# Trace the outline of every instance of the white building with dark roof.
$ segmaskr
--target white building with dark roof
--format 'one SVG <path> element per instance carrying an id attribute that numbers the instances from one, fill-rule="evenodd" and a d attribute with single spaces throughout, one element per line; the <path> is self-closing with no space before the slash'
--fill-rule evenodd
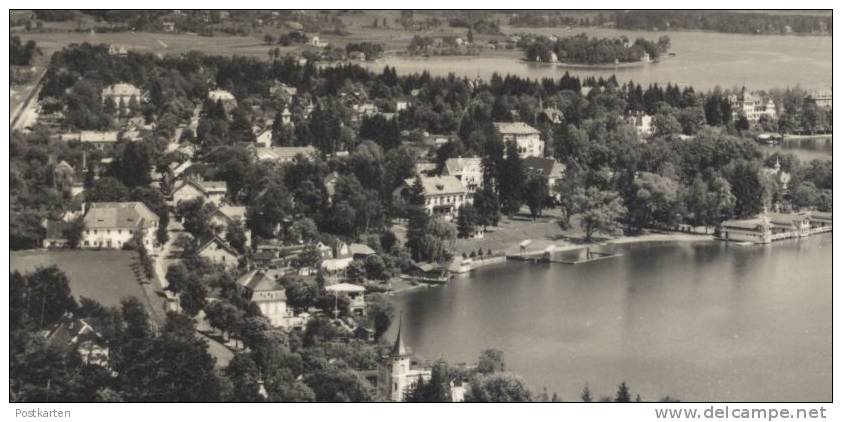
<path id="1" fill-rule="evenodd" d="M 540 157 L 544 157 L 544 142 L 541 138 L 541 132 L 523 122 L 494 122 L 494 127 L 499 132 L 503 139 L 504 143 L 512 142 L 516 144 L 518 152 L 521 158 L 533 156 Z"/>
<path id="2" fill-rule="evenodd" d="M 79 132 L 67 133 L 59 135 L 59 139 L 63 141 L 77 141 L 84 145 L 90 145 L 108 155 L 113 151 L 114 147 L 120 139 L 120 135 L 118 131 L 81 131 Z"/>
<path id="3" fill-rule="evenodd" d="M 240 280 L 240 284 L 250 293 L 250 298 L 259 308 L 263 316 L 270 320 L 270 324 L 274 327 L 289 328 L 289 324 L 293 315 L 287 304 L 287 298 L 285 292 L 285 288 L 280 284 L 280 280 L 276 276 L 277 272 L 273 271 L 256 270 L 249 273 Z"/>
<path id="4" fill-rule="evenodd" d="M 349 311 L 353 314 L 362 316 L 365 315 L 365 301 L 364 296 L 366 288 L 359 285 L 348 283 L 336 283 L 325 287 L 325 290 L 330 294 L 340 297 L 346 297 L 349 302 Z"/>
<path id="5" fill-rule="evenodd" d="M 220 89 L 208 91 L 208 97 L 211 101 L 216 102 L 220 102 L 223 106 L 228 113 L 233 109 L 237 107 L 237 101 L 235 96 L 229 91 Z"/>
<path id="6" fill-rule="evenodd" d="M 240 254 L 226 242 L 217 236 L 214 236 L 209 239 L 196 250 L 196 255 L 206 259 L 212 263 L 222 266 L 229 269 L 237 267 L 239 263 Z"/>
<path id="7" fill-rule="evenodd" d="M 463 204 L 471 203 L 472 198 L 469 197 L 467 190 L 459 179 L 454 176 L 439 176 L 427 177 L 420 177 L 425 202 L 424 207 L 428 214 L 434 216 L 439 216 L 449 221 L 455 218 L 458 214 L 458 210 Z M 408 195 L 416 179 L 410 178 L 404 181 L 403 185 L 397 188 L 393 192 L 393 197 L 396 203 L 406 203 Z"/>
<path id="8" fill-rule="evenodd" d="M 108 344 L 95 326 L 98 321 L 94 318 L 87 319 L 77 318 L 67 315 L 50 328 L 41 332 L 47 348 L 60 353 L 67 353 L 75 350 L 86 364 L 98 365 L 104 368 L 109 368 L 109 349 Z"/>
<path id="9" fill-rule="evenodd" d="M 288 162 L 292 162 L 296 156 L 300 155 L 306 158 L 310 158 L 316 156 L 316 149 L 311 146 L 306 146 L 302 147 L 251 147 L 258 161 L 271 161 L 283 163 Z"/>
<path id="10" fill-rule="evenodd" d="M 110 98 L 119 106 L 122 100 L 123 106 L 127 107 L 132 99 L 139 103 L 142 99 L 142 91 L 134 85 L 127 83 L 120 83 L 116 84 L 110 85 L 103 89 L 101 96 L 103 102 Z"/>
<path id="11" fill-rule="evenodd" d="M 247 244 L 251 244 L 251 232 L 246 226 L 246 207 L 242 206 L 236 206 L 224 204 L 216 208 L 210 217 L 211 224 L 222 229 L 217 233 L 223 238 L 226 236 L 228 229 L 231 224 L 239 223 L 243 228 Z"/>
<path id="12" fill-rule="evenodd" d="M 182 202 L 195 200 L 201 197 L 207 203 L 211 203 L 218 206 L 223 202 L 227 191 L 227 183 L 223 181 L 206 181 L 200 180 L 186 179 L 172 191 L 172 204 L 177 205 Z"/>
<path id="13" fill-rule="evenodd" d="M 525 173 L 529 176 L 539 176 L 546 179 L 549 190 L 551 196 L 557 197 L 554 191 L 555 186 L 557 185 L 564 175 L 566 168 L 564 164 L 552 158 L 532 157 L 527 157 L 522 162 Z"/>
<path id="14" fill-rule="evenodd" d="M 453 176 L 460 180 L 460 181 L 470 195 L 483 187 L 483 177 L 482 160 L 478 157 L 459 157 L 457 158 L 451 158 L 446 160 L 442 175 L 449 176 Z"/>
<path id="15" fill-rule="evenodd" d="M 739 94 L 729 96 L 728 99 L 732 109 L 732 117 L 733 121 L 737 121 L 741 115 L 744 115 L 748 121 L 753 124 L 758 122 L 761 117 L 764 115 L 774 119 L 777 115 L 774 101 L 771 98 L 764 102 L 762 98 L 752 94 L 743 88 Z"/>
<path id="16" fill-rule="evenodd" d="M 120 249 L 139 232 L 142 240 L 143 245 L 146 249 L 151 251 L 154 246 L 159 217 L 141 202 L 102 202 L 89 204 L 89 208 L 84 218 L 85 227 L 80 244 L 81 248 L 103 248 Z"/>

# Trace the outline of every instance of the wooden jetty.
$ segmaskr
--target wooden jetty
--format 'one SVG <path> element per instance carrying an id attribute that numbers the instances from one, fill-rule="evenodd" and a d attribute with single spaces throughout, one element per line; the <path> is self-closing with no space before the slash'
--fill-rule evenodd
<path id="1" fill-rule="evenodd" d="M 565 260 L 553 258 L 550 254 L 543 258 L 543 262 L 560 263 L 560 264 L 573 265 L 592 262 L 621 256 L 622 254 L 615 253 L 597 252 L 592 251 L 588 247 L 586 254 L 586 258 L 581 260 Z"/>
<path id="2" fill-rule="evenodd" d="M 554 248 L 551 247 L 544 250 L 529 252 L 522 252 L 518 254 L 507 255 L 507 259 L 511 260 L 528 261 L 538 263 L 556 263 L 568 265 L 574 265 L 597 261 L 617 257 L 623 255 L 618 253 L 602 252 L 593 251 L 589 248 L 586 249 L 586 255 L 585 259 L 575 260 L 568 260 L 553 257 Z"/>

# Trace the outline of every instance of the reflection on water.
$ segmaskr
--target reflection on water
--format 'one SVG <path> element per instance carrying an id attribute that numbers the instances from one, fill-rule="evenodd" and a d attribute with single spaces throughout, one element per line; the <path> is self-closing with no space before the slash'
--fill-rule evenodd
<path id="1" fill-rule="evenodd" d="M 790 153 L 795 155 L 803 162 L 808 162 L 814 160 L 832 160 L 833 147 L 832 139 L 827 138 L 825 139 L 789 139 L 775 145 L 761 145 L 760 149 L 766 157 L 777 152 L 785 154 Z"/>
<path id="2" fill-rule="evenodd" d="M 403 312 L 407 344 L 423 359 L 443 357 L 452 362 L 472 362 L 483 348 L 495 347 L 504 350 L 509 367 L 524 376 L 536 391 L 544 386 L 568 400 L 576 400 L 586 382 L 596 394 L 612 394 L 619 382 L 625 380 L 647 400 L 667 395 L 691 401 L 765 401 L 769 400 L 814 401 L 831 400 L 831 236 L 825 235 L 797 241 L 787 241 L 771 245 L 744 247 L 719 242 L 627 245 L 618 247 L 623 256 L 579 265 L 509 263 L 484 269 L 442 287 L 407 293 L 393 298 Z"/>
<path id="3" fill-rule="evenodd" d="M 493 73 L 518 75 L 531 78 L 559 78 L 565 71 L 581 76 L 609 77 L 614 73 L 621 82 L 632 80 L 645 85 L 651 83 L 689 85 L 698 90 L 708 90 L 718 86 L 729 88 L 745 85 L 751 89 L 764 89 L 800 86 L 804 88 L 829 88 L 832 84 L 832 36 L 805 36 L 749 35 L 694 32 L 658 32 L 588 28 L 574 31 L 585 32 L 590 36 L 609 37 L 625 35 L 632 39 L 639 37 L 655 39 L 662 35 L 669 35 L 675 57 L 670 57 L 659 63 L 633 67 L 599 68 L 571 68 L 558 65 L 521 62 L 522 54 L 518 51 L 508 51 L 475 56 L 432 57 L 428 59 L 399 56 L 388 56 L 376 62 L 368 62 L 363 65 L 380 72 L 385 65 L 394 66 L 399 73 L 419 73 L 426 70 L 435 76 L 445 76 L 452 72 L 458 76 L 490 78 Z M 525 29 L 529 32 L 561 33 L 561 29 Z"/>

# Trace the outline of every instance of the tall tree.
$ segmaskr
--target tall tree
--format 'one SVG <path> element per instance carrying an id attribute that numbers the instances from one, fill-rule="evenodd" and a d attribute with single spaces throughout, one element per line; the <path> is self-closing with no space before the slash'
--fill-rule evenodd
<path id="1" fill-rule="evenodd" d="M 620 222 L 627 212 L 626 208 L 623 204 L 622 198 L 614 191 L 603 191 L 593 187 L 586 190 L 582 188 L 577 189 L 574 201 L 577 205 L 576 207 L 580 220 L 580 224 L 585 234 L 585 240 L 590 241 L 595 233 L 600 233 L 611 234 L 619 230 L 623 226 Z"/>
<path id="2" fill-rule="evenodd" d="M 500 202 L 502 211 L 508 215 L 512 215 L 518 212 L 521 208 L 525 177 L 522 160 L 518 154 L 517 145 L 512 142 L 506 144 L 506 156 L 497 178 L 500 190 L 499 193 Z"/>
<path id="3" fill-rule="evenodd" d="M 529 207 L 531 216 L 534 219 L 541 216 L 543 210 L 548 202 L 549 194 L 547 179 L 539 175 L 532 175 L 527 182 L 524 198 L 528 207 Z"/>

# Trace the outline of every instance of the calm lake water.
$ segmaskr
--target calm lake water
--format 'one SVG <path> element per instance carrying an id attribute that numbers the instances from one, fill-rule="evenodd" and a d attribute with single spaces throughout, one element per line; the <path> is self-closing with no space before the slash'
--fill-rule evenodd
<path id="1" fill-rule="evenodd" d="M 421 359 L 445 358 L 451 362 L 474 362 L 481 349 L 494 347 L 504 351 L 508 368 L 522 375 L 536 392 L 545 386 L 566 400 L 576 400 L 586 382 L 594 395 L 613 394 L 622 379 L 647 401 L 667 395 L 687 401 L 830 401 L 831 397 L 831 283 L 832 235 L 819 236 L 762 246 L 739 246 L 722 242 L 634 244 L 616 247 L 622 256 L 581 265 L 508 263 L 486 268 L 441 287 L 408 292 L 393 298 L 403 315 L 405 342 Z"/>
<path id="2" fill-rule="evenodd" d="M 832 139 L 796 139 L 792 140 L 785 140 L 779 144 L 773 145 L 762 145 L 759 147 L 765 156 L 773 154 L 776 152 L 785 153 L 792 153 L 803 163 L 807 163 L 813 160 L 832 160 L 832 156 L 833 148 Z"/>
<path id="3" fill-rule="evenodd" d="M 655 40 L 662 35 L 669 35 L 675 56 L 667 58 L 660 63 L 632 67 L 586 68 L 574 68 L 549 64 L 528 63 L 520 61 L 523 55 L 519 51 L 481 56 L 417 58 L 402 56 L 389 56 L 376 62 L 364 64 L 373 70 L 380 71 L 386 65 L 395 67 L 399 73 L 412 73 L 427 70 L 432 74 L 442 76 L 452 73 L 462 76 L 488 78 L 495 72 L 504 75 L 508 73 L 530 78 L 561 77 L 565 71 L 581 76 L 609 76 L 615 73 L 621 82 L 631 80 L 643 84 L 655 83 L 664 84 L 668 82 L 692 86 L 698 90 L 708 90 L 718 85 L 727 88 L 744 85 L 753 90 L 780 88 L 799 85 L 806 88 L 829 88 L 832 84 L 832 36 L 793 36 L 765 35 L 761 36 L 699 32 L 672 32 L 622 31 L 610 29 L 574 29 L 566 33 L 563 29 L 531 29 L 523 28 L 523 32 L 570 35 L 586 32 L 589 36 L 610 37 L 624 35 L 633 40 L 639 37 Z"/>

